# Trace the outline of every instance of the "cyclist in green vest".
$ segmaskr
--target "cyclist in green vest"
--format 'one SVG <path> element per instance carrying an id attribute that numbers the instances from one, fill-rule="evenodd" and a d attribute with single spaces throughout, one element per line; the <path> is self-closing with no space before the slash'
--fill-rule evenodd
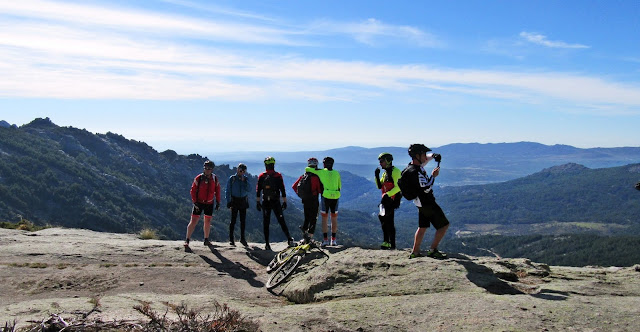
<path id="1" fill-rule="evenodd" d="M 383 152 L 378 157 L 379 163 L 384 172 L 380 178 L 381 169 L 377 167 L 374 172 L 377 187 L 381 190 L 382 194 L 379 206 L 380 207 L 378 217 L 380 221 L 383 233 L 383 243 L 380 245 L 382 250 L 396 249 L 396 232 L 394 222 L 395 209 L 399 207 L 402 196 L 398 184 L 398 180 L 401 176 L 401 170 L 392 165 L 393 157 L 390 153 Z"/>
<path id="2" fill-rule="evenodd" d="M 331 157 L 325 157 L 323 160 L 324 169 L 318 170 L 311 170 L 311 172 L 318 175 L 324 188 L 321 200 L 321 210 L 323 237 L 322 246 L 337 246 L 337 242 L 336 238 L 338 227 L 337 221 L 338 207 L 338 200 L 341 195 L 341 180 L 340 173 L 334 170 L 333 171 L 334 159 Z M 331 241 L 329 241 L 328 234 L 328 222 L 329 212 L 331 215 Z"/>

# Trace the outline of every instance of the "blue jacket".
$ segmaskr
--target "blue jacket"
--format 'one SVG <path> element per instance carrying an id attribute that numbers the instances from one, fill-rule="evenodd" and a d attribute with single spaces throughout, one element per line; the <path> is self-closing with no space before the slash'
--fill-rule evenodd
<path id="1" fill-rule="evenodd" d="M 247 175 L 242 175 L 242 178 L 244 178 L 244 181 L 240 180 L 237 174 L 233 174 L 235 175 L 230 176 L 226 188 L 226 192 L 225 196 L 227 202 L 231 202 L 231 197 L 247 197 L 249 193 L 249 183 Z"/>

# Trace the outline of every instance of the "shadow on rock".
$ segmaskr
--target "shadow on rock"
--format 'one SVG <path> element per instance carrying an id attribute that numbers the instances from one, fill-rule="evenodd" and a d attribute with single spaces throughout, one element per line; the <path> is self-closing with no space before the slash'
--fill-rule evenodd
<path id="1" fill-rule="evenodd" d="M 242 264 L 238 262 L 233 262 L 221 255 L 216 249 L 210 248 L 211 252 L 221 261 L 219 263 L 214 261 L 208 257 L 204 255 L 199 255 L 205 262 L 218 271 L 227 273 L 234 278 L 238 279 L 245 280 L 253 287 L 260 288 L 264 286 L 263 283 L 255 279 L 257 275 L 254 271 L 248 268 Z"/>
<path id="2" fill-rule="evenodd" d="M 467 279 L 477 286 L 483 288 L 492 294 L 501 295 L 510 295 L 525 294 L 505 281 L 500 279 L 493 271 L 493 270 L 485 266 L 477 264 L 467 258 L 463 258 L 460 256 L 457 262 L 466 268 L 467 272 Z"/>
<path id="3" fill-rule="evenodd" d="M 539 293 L 530 295 L 533 297 L 546 300 L 559 301 L 567 300 L 568 297 L 570 293 L 569 292 L 559 291 L 547 289 L 541 289 Z"/>

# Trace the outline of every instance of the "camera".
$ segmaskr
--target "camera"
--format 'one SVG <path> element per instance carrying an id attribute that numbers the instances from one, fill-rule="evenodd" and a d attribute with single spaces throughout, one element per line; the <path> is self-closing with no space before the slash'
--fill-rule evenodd
<path id="1" fill-rule="evenodd" d="M 433 157 L 436 162 L 439 163 L 441 162 L 441 155 L 439 154 L 433 154 Z"/>

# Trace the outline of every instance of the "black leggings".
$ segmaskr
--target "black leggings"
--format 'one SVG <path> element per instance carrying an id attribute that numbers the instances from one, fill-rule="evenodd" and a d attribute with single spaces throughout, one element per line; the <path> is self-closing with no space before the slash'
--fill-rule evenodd
<path id="1" fill-rule="evenodd" d="M 303 232 L 310 234 L 314 234 L 317 221 L 318 214 L 319 208 L 318 198 L 316 197 L 314 203 L 313 199 L 311 202 L 306 202 L 303 204 L 304 212 L 304 222 L 302 228 Z"/>
<path id="2" fill-rule="evenodd" d="M 383 241 L 391 244 L 391 249 L 396 247 L 395 237 L 396 239 L 396 232 L 394 222 L 394 217 L 395 211 L 393 201 L 389 204 L 383 204 L 385 211 L 385 216 L 378 215 L 379 220 L 380 220 L 383 233 Z"/>
<path id="3" fill-rule="evenodd" d="M 231 220 L 229 228 L 229 237 L 230 241 L 234 241 L 234 230 L 238 213 L 239 211 L 240 219 L 240 224 L 241 240 L 245 240 L 246 213 L 247 209 L 246 208 L 242 209 L 238 209 L 234 207 L 231 210 Z"/>
<path id="4" fill-rule="evenodd" d="M 291 237 L 283 215 L 282 208 L 279 201 L 270 202 L 268 201 L 263 201 L 262 205 L 263 217 L 263 230 L 265 239 L 265 243 L 269 244 L 269 228 L 271 215 L 271 211 L 273 211 L 288 241 Z"/>

